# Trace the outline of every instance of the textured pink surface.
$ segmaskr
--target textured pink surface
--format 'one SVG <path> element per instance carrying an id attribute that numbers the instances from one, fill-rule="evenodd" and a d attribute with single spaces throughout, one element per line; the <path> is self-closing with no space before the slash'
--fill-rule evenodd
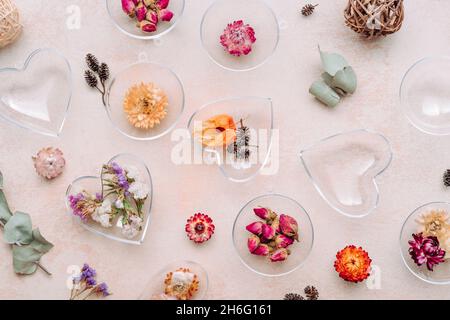
<path id="1" fill-rule="evenodd" d="M 387 38 L 370 42 L 363 40 L 345 26 L 342 13 L 347 1 L 321 1 L 314 14 L 307 18 L 300 17 L 298 0 L 269 1 L 281 22 L 281 38 L 277 52 L 265 66 L 247 73 L 235 73 L 219 69 L 201 49 L 198 30 L 202 14 L 211 1 L 188 1 L 184 17 L 174 30 L 157 42 L 134 41 L 116 30 L 107 15 L 104 1 L 72 0 L 17 0 L 25 27 L 22 37 L 13 45 L 0 51 L 0 66 L 20 64 L 30 52 L 39 47 L 56 47 L 68 57 L 74 70 L 75 89 L 71 111 L 60 139 L 41 137 L 0 122 L 0 167 L 4 175 L 8 199 L 12 207 L 31 213 L 34 223 L 56 247 L 42 261 L 53 273 L 51 279 L 41 272 L 29 277 L 18 277 L 12 272 L 10 248 L 0 243 L 0 299 L 66 299 L 69 294 L 66 284 L 68 267 L 88 262 L 97 268 L 101 278 L 108 282 L 113 293 L 112 299 L 135 299 L 155 272 L 174 259 L 190 259 L 201 263 L 209 273 L 210 286 L 207 298 L 223 299 L 234 298 L 281 298 L 287 291 L 301 291 L 308 283 L 317 286 L 324 299 L 413 298 L 450 298 L 448 287 L 425 284 L 410 274 L 401 261 L 398 240 L 402 222 L 414 208 L 426 202 L 448 200 L 450 193 L 441 186 L 441 174 L 450 164 L 450 138 L 425 135 L 412 127 L 401 114 L 398 101 L 398 91 L 402 76 L 409 66 L 424 56 L 446 54 L 450 49 L 448 33 L 450 2 L 435 0 L 406 1 L 406 20 L 401 31 Z M 273 97 L 275 110 L 275 127 L 280 128 L 280 170 L 276 176 L 261 176 L 246 184 L 237 185 L 224 179 L 215 167 L 193 166 L 175 166 L 169 162 L 172 144 L 169 136 L 153 142 L 134 142 L 113 131 L 97 93 L 88 89 L 82 78 L 84 54 L 91 52 L 110 64 L 113 74 L 138 58 L 143 51 L 153 60 L 170 66 L 180 75 L 186 90 L 186 111 L 178 127 L 185 127 L 189 116 L 204 103 L 218 98 L 236 95 L 256 95 Z M 64 196 L 67 185 L 77 176 L 97 173 L 100 164 L 119 152 L 131 152 L 144 158 L 151 170 L 154 181 L 154 197 L 152 222 L 145 243 L 140 247 L 121 244 L 93 235 L 77 225 L 65 211 Z M 366 219 L 352 220 L 340 215 L 327 206 L 312 186 L 298 159 L 298 150 L 325 136 L 355 128 L 368 128 L 384 134 L 390 139 L 395 154 L 391 166 L 378 180 L 381 196 L 380 207 Z M 279 279 L 270 279 L 257 276 L 240 263 L 231 242 L 231 228 L 237 212 L 249 200 L 258 195 L 272 191 L 288 195 L 299 201 L 310 213 L 316 232 L 315 246 L 306 264 L 294 273 Z M 354 67 L 359 79 L 358 91 L 333 110 L 321 106 L 307 93 L 310 83 L 320 75 L 320 61 L 317 50 L 319 42 L 323 50 L 341 52 Z M 381 271 L 381 290 L 370 290 L 363 284 L 356 285 L 343 282 L 332 269 L 336 251 L 348 244 L 363 245 Z M 59 147 L 66 153 L 67 165 L 64 174 L 50 183 L 35 175 L 31 156 L 47 144 Z M 197 246 L 187 239 L 184 229 L 186 219 L 199 210 L 214 218 L 216 231 L 212 239 L 202 246 Z M 66 28 L 67 8 L 73 4 L 81 8 L 81 30 L 70 30 Z"/>

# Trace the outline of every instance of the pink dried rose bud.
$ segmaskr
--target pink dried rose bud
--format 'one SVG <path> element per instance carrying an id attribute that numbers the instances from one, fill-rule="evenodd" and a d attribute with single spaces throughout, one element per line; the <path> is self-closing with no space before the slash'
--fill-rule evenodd
<path id="1" fill-rule="evenodd" d="M 163 9 L 159 11 L 159 19 L 163 20 L 161 21 L 165 21 L 170 22 L 174 15 L 173 12 L 167 9 Z"/>
<path id="2" fill-rule="evenodd" d="M 258 207 L 259 208 L 254 208 L 253 210 L 256 215 L 262 219 L 267 220 L 274 220 L 277 215 L 272 210 L 268 208 Z"/>
<path id="3" fill-rule="evenodd" d="M 267 224 L 263 224 L 262 227 L 262 237 L 266 240 L 271 240 L 275 235 L 275 229 L 271 226 Z"/>
<path id="4" fill-rule="evenodd" d="M 155 11 L 149 10 L 146 15 L 146 20 L 152 23 L 156 26 L 158 22 L 158 16 L 156 12 Z"/>
<path id="5" fill-rule="evenodd" d="M 125 13 L 131 17 L 134 17 L 135 13 L 135 11 L 136 3 L 132 0 L 122 0 L 122 9 Z"/>
<path id="6" fill-rule="evenodd" d="M 281 232 L 285 235 L 293 238 L 298 241 L 298 224 L 296 220 L 290 216 L 288 215 L 281 214 L 280 217 L 280 226 Z"/>
<path id="7" fill-rule="evenodd" d="M 142 20 L 146 19 L 147 12 L 147 8 L 142 3 L 138 3 L 140 4 L 136 7 L 135 14 L 136 12 L 136 18 L 138 21 L 139 22 L 144 21 Z"/>
<path id="8" fill-rule="evenodd" d="M 284 248 L 280 248 L 273 252 L 270 256 L 270 260 L 273 262 L 278 262 L 283 261 L 287 259 L 289 254 L 290 254 L 290 251 Z"/>
<path id="9" fill-rule="evenodd" d="M 158 0 L 157 3 L 158 8 L 161 9 L 165 9 L 167 8 L 169 4 L 169 0 Z"/>
<path id="10" fill-rule="evenodd" d="M 256 235 L 260 236 L 262 234 L 262 230 L 264 223 L 260 222 L 254 222 L 246 226 L 246 230 Z"/>
<path id="11" fill-rule="evenodd" d="M 286 248 L 293 244 L 294 240 L 291 238 L 287 236 L 282 234 L 278 234 L 274 239 L 274 241 L 276 245 L 277 248 Z"/>
<path id="12" fill-rule="evenodd" d="M 140 23 L 140 27 L 142 31 L 147 32 L 155 32 L 157 29 L 156 25 L 146 20 L 144 20 Z"/>
<path id="13" fill-rule="evenodd" d="M 51 147 L 47 147 L 40 150 L 37 155 L 32 157 L 34 164 L 36 170 L 39 175 L 49 180 L 54 179 L 62 173 L 65 166 L 66 162 L 60 149 Z"/>
<path id="14" fill-rule="evenodd" d="M 238 57 L 242 55 L 248 55 L 252 50 L 252 46 L 256 41 L 255 32 L 253 28 L 249 25 L 244 23 L 241 19 L 232 23 L 228 24 L 224 32 L 220 37 L 220 42 L 223 47 L 232 55 Z"/>
<path id="15" fill-rule="evenodd" d="M 260 244 L 260 240 L 256 235 L 252 235 L 248 238 L 248 242 L 247 243 L 249 251 L 252 253 L 257 249 Z"/>
<path id="16" fill-rule="evenodd" d="M 260 244 L 252 253 L 252 254 L 262 256 L 267 256 L 269 254 L 270 250 L 268 245 L 264 244 Z"/>

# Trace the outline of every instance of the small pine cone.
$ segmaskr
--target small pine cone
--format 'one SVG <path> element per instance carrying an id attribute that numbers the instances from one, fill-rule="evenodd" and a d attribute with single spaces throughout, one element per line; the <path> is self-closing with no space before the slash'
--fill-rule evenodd
<path id="1" fill-rule="evenodd" d="M 307 286 L 304 290 L 306 296 L 308 300 L 318 300 L 319 296 L 319 292 L 318 291 L 314 286 Z"/>
<path id="2" fill-rule="evenodd" d="M 108 65 L 104 63 L 102 63 L 99 68 L 99 70 L 98 72 L 100 80 L 104 82 L 105 81 L 109 79 L 110 75 L 110 73 Z"/>
<path id="3" fill-rule="evenodd" d="M 304 300 L 304 297 L 298 294 L 294 293 L 289 293 L 287 294 L 286 294 L 283 300 Z"/>
<path id="4" fill-rule="evenodd" d="M 444 186 L 449 187 L 450 187 L 450 169 L 447 169 L 444 174 L 443 176 L 443 180 Z"/>
<path id="5" fill-rule="evenodd" d="M 90 70 L 86 70 L 84 76 L 85 79 L 87 84 L 91 87 L 93 88 L 97 87 L 98 81 L 98 80 L 94 73 Z"/>
<path id="6" fill-rule="evenodd" d="M 86 62 L 90 70 L 91 70 L 96 73 L 99 71 L 100 66 L 98 60 L 94 55 L 89 53 L 89 54 L 86 55 Z"/>
<path id="7" fill-rule="evenodd" d="M 307 4 L 306 5 L 302 7 L 301 12 L 303 16 L 308 16 L 314 13 L 315 7 L 318 5 Z"/>

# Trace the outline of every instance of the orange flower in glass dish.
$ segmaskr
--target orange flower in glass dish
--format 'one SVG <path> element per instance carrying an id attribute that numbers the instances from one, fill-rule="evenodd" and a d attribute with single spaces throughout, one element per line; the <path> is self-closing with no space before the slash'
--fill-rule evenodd
<path id="1" fill-rule="evenodd" d="M 367 252 L 360 247 L 352 245 L 347 246 L 336 254 L 336 260 L 334 264 L 335 269 L 339 274 L 341 278 L 347 281 L 356 283 L 364 280 L 368 278 L 370 274 L 370 266 L 372 261 L 369 256 Z"/>
<path id="2" fill-rule="evenodd" d="M 196 136 L 200 138 L 202 145 L 206 147 L 221 147 L 226 146 L 230 144 L 236 140 L 236 125 L 234 119 L 230 116 L 226 114 L 221 114 L 212 117 L 202 122 L 201 127 L 196 132 Z"/>
<path id="3" fill-rule="evenodd" d="M 188 268 L 180 268 L 173 272 L 169 272 L 166 276 L 164 283 L 165 287 L 164 292 L 168 297 L 177 299 L 178 300 L 191 300 L 199 288 L 199 281 L 198 276 L 194 273 Z"/>

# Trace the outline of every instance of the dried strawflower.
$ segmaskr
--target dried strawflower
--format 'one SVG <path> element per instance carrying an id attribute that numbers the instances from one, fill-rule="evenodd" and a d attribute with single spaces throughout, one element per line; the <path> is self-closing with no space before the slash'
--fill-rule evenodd
<path id="1" fill-rule="evenodd" d="M 368 278 L 370 274 L 370 266 L 372 261 L 369 257 L 368 253 L 361 248 L 353 245 L 347 246 L 336 254 L 336 260 L 334 264 L 335 269 L 339 274 L 341 278 L 347 281 L 354 282 L 356 283 L 364 280 Z"/>
<path id="2" fill-rule="evenodd" d="M 196 213 L 188 219 L 186 224 L 185 229 L 190 240 L 194 241 L 196 243 L 202 243 L 208 241 L 211 237 L 214 232 L 215 228 L 213 221 L 209 216 L 201 213 Z"/>
<path id="3" fill-rule="evenodd" d="M 441 248 L 448 252 L 450 251 L 450 218 L 447 212 L 443 210 L 433 210 L 421 215 L 417 222 L 420 226 L 420 230 L 424 236 L 436 236 L 440 244 Z"/>
<path id="4" fill-rule="evenodd" d="M 306 288 L 305 286 L 304 292 L 308 300 L 318 300 L 319 296 L 319 293 L 316 287 L 312 286 L 307 286 Z"/>
<path id="5" fill-rule="evenodd" d="M 445 187 L 450 187 L 450 169 L 448 169 L 444 172 L 443 177 L 443 182 Z"/>
<path id="6" fill-rule="evenodd" d="M 284 296 L 283 300 L 305 300 L 304 297 L 299 294 L 295 293 L 289 293 Z"/>
<path id="7" fill-rule="evenodd" d="M 195 136 L 199 138 L 203 146 L 208 147 L 221 147 L 226 146 L 234 142 L 236 138 L 236 126 L 233 117 L 226 114 L 219 114 L 208 119 L 204 121 L 202 121 L 201 126 L 195 128 Z"/>
<path id="8" fill-rule="evenodd" d="M 436 236 L 430 236 L 424 237 L 422 233 L 418 234 L 412 234 L 413 240 L 408 241 L 410 246 L 409 253 L 416 264 L 419 266 L 426 264 L 428 270 L 433 271 L 434 266 L 445 261 L 444 257 L 445 255 L 445 251 L 439 247 L 439 242 Z"/>
<path id="9" fill-rule="evenodd" d="M 167 114 L 168 100 L 167 96 L 163 90 L 152 83 L 143 83 L 135 85 L 129 88 L 125 96 L 123 104 L 124 110 L 127 115 L 127 118 L 130 123 L 137 128 L 146 129 L 152 128 L 157 125 L 165 118 Z"/>
<path id="10" fill-rule="evenodd" d="M 199 286 L 199 280 L 197 275 L 193 273 L 187 268 L 180 268 L 173 272 L 169 272 L 166 276 L 164 283 L 165 287 L 164 293 L 169 296 L 179 300 L 190 300 L 198 290 Z"/>
<path id="11" fill-rule="evenodd" d="M 104 282 L 98 284 L 96 278 L 97 274 L 95 269 L 91 268 L 88 264 L 85 263 L 80 271 L 80 273 L 72 278 L 72 287 L 70 296 L 69 300 L 86 300 L 92 296 L 105 297 L 111 295 L 108 288 L 107 284 Z"/>
<path id="12" fill-rule="evenodd" d="M 301 12 L 303 16 L 308 16 L 314 13 L 315 7 L 319 5 L 318 4 L 314 5 L 311 4 L 307 4 L 302 7 Z"/>
<path id="13" fill-rule="evenodd" d="M 110 75 L 109 66 L 105 63 L 99 63 L 98 59 L 92 54 L 88 53 L 85 58 L 85 61 L 89 69 L 84 71 L 84 76 L 85 80 L 89 87 L 97 89 L 101 93 L 103 105 L 106 106 L 106 99 L 105 101 L 106 93 L 106 83 L 109 79 Z"/>
<path id="14" fill-rule="evenodd" d="M 252 50 L 252 46 L 256 41 L 255 32 L 253 28 L 248 24 L 244 24 L 243 20 L 238 20 L 228 24 L 222 35 L 220 37 L 220 42 L 222 46 L 226 49 L 228 53 L 234 56 L 248 55 Z"/>
<path id="15" fill-rule="evenodd" d="M 47 147 L 40 150 L 37 155 L 32 157 L 34 164 L 34 166 L 38 174 L 43 177 L 50 180 L 55 178 L 62 173 L 66 163 L 61 150 L 57 148 Z"/>

